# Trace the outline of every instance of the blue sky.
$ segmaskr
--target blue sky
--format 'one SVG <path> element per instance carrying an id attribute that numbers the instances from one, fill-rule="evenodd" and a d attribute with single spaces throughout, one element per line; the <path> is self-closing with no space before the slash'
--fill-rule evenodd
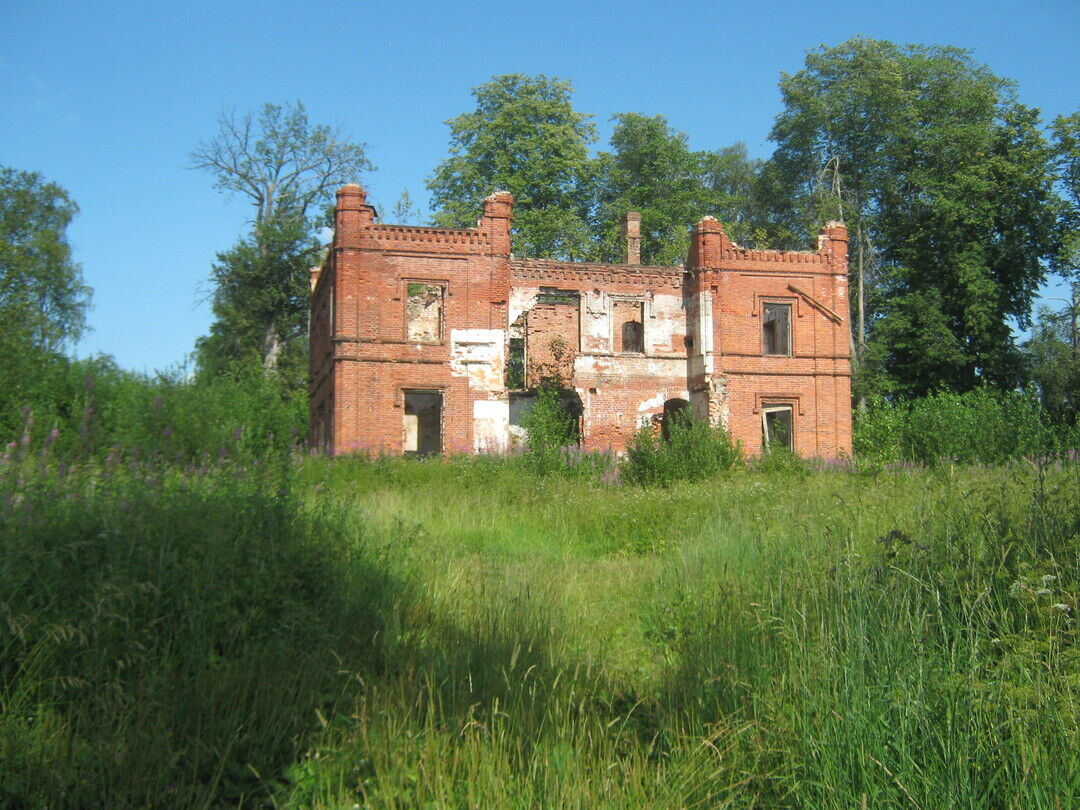
<path id="1" fill-rule="evenodd" d="M 151 372 L 180 364 L 210 324 L 207 279 L 215 254 L 233 245 L 252 216 L 244 200 L 214 191 L 210 176 L 186 168 L 190 149 L 213 134 L 222 109 L 254 110 L 266 102 L 303 101 L 313 122 L 338 125 L 355 140 L 365 142 L 378 170 L 361 179 L 381 210 L 388 210 L 406 187 L 416 202 L 427 202 L 424 180 L 448 151 L 447 119 L 472 108 L 471 88 L 502 72 L 544 73 L 573 81 L 576 109 L 595 115 L 604 147 L 615 112 L 663 114 L 701 150 L 745 141 L 754 157 L 771 153 L 767 135 L 779 107 L 779 73 L 798 71 L 809 48 L 837 44 L 856 34 L 903 43 L 946 44 L 972 49 L 977 60 L 1018 83 L 1021 100 L 1042 110 L 1045 120 L 1080 108 L 1080 4 L 1074 0 L 960 0 L 802 3 L 767 0 L 736 2 L 457 3 L 381 2 L 97 2 L 2 0 L 0 15 L 0 165 L 39 172 L 68 189 L 82 211 L 68 232 L 86 281 L 95 289 L 90 334 L 78 345 L 78 354 L 110 353 L 126 368 Z"/>

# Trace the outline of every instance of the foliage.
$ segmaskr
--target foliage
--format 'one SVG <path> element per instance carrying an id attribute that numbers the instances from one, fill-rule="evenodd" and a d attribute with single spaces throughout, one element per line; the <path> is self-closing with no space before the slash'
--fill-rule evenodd
<path id="1" fill-rule="evenodd" d="M 853 433 L 854 453 L 861 462 L 882 463 L 902 462 L 921 463 L 998 464 L 1035 457 L 1066 454 L 1080 447 L 1080 423 L 1053 423 L 1035 391 L 1002 393 L 982 387 L 962 394 L 941 391 L 916 400 L 895 402 L 875 400 L 865 409 L 856 410 Z"/>
<path id="2" fill-rule="evenodd" d="M 785 107 L 774 127 L 776 171 L 789 183 L 808 231 L 825 216 L 846 219 L 852 233 L 852 278 L 864 280 L 867 349 L 862 351 L 863 335 L 856 333 L 863 391 L 890 390 L 909 395 L 925 394 L 939 384 L 963 392 L 984 381 L 1006 389 L 1017 383 L 1017 356 L 1008 320 L 1026 321 L 1047 260 L 1057 253 L 1059 203 L 1051 189 L 1050 150 L 1039 129 L 1038 113 L 1016 102 L 1012 87 L 961 49 L 907 46 L 859 38 L 809 54 L 805 69 L 781 81 Z"/>
<path id="3" fill-rule="evenodd" d="M 360 173 L 372 169 L 363 145 L 346 141 L 340 132 L 325 125 L 310 125 L 302 103 L 283 106 L 266 103 L 258 115 L 221 114 L 218 135 L 199 144 L 190 156 L 192 167 L 212 173 L 217 189 L 245 196 L 255 208 L 252 233 L 232 250 L 219 255 L 214 271 L 214 309 L 217 319 L 210 337 L 199 343 L 199 363 L 208 369 L 234 368 L 257 357 L 267 371 L 281 371 L 292 384 L 301 385 L 307 370 L 295 359 L 306 356 L 306 327 L 307 289 L 301 266 L 314 264 L 318 258 L 313 232 L 317 223 L 311 212 L 320 212 L 332 199 L 336 187 L 357 180 Z"/>
<path id="4" fill-rule="evenodd" d="M 305 384 L 308 368 L 308 312 L 310 267 L 319 261 L 321 249 L 303 218 L 279 218 L 255 224 L 252 236 L 243 238 L 231 249 L 218 255 L 212 270 L 212 308 L 215 318 L 209 334 L 196 340 L 196 354 L 200 372 L 211 376 L 229 373 L 245 374 L 267 364 L 271 351 L 275 353 L 271 365 L 282 379 L 299 389 Z"/>
<path id="5" fill-rule="evenodd" d="M 1023 347 L 1029 376 L 1039 391 L 1043 406 L 1052 422 L 1059 425 L 1071 425 L 1080 421 L 1080 335 L 1078 329 L 1080 318 L 1080 283 L 1074 281 L 1072 305 L 1061 312 L 1054 313 L 1047 309 L 1041 310 L 1029 339 Z"/>
<path id="6" fill-rule="evenodd" d="M 17 363 L 21 351 L 43 356 L 58 352 L 76 342 L 85 328 L 85 315 L 89 304 L 90 290 L 83 282 L 79 266 L 73 262 L 65 231 L 78 210 L 66 191 L 37 173 L 0 167 L 0 331 L 3 357 Z M 26 369 L 20 367 L 0 381 L 6 391 L 16 386 Z"/>
<path id="7" fill-rule="evenodd" d="M 656 265 L 680 264 L 685 261 L 689 247 L 689 228 L 706 215 L 722 216 L 734 239 L 751 236 L 745 222 L 753 211 L 755 180 L 759 165 L 748 158 L 744 145 L 740 144 L 714 153 L 691 151 L 685 134 L 673 131 L 663 116 L 648 117 L 634 112 L 613 116 L 616 123 L 611 139 L 612 152 L 598 155 L 595 172 L 599 206 L 594 227 L 604 258 L 625 261 L 621 238 L 621 225 L 626 212 L 632 210 L 641 213 L 641 263 Z"/>
<path id="8" fill-rule="evenodd" d="M 882 471 L 877 475 L 810 472 L 794 487 L 789 476 L 749 469 L 661 490 L 523 473 L 516 459 L 489 456 L 415 462 L 390 458 L 303 459 L 290 469 L 229 458 L 200 472 L 132 456 L 63 466 L 36 441 L 0 460 L 0 612 L 0 803 L 16 806 L 354 806 L 587 806 L 591 807 L 1003 805 L 1066 805 L 1080 781 L 1076 624 L 1079 505 L 1076 466 Z"/>
<path id="9" fill-rule="evenodd" d="M 1075 278 L 1080 269 L 1080 109 L 1070 115 L 1057 117 L 1052 124 L 1052 140 L 1053 159 L 1064 194 L 1065 204 L 1061 209 L 1061 228 L 1063 236 L 1055 268 L 1065 276 Z"/>
<path id="10" fill-rule="evenodd" d="M 565 449 L 577 444 L 579 438 L 577 419 L 568 409 L 560 388 L 555 385 L 547 384 L 540 387 L 530 408 L 522 418 L 522 426 L 527 432 L 527 457 L 531 466 L 540 474 L 559 472 L 565 468 Z"/>
<path id="11" fill-rule="evenodd" d="M 595 140 L 595 128 L 589 116 L 573 110 L 571 83 L 541 75 L 501 74 L 473 90 L 477 108 L 450 120 L 450 156 L 437 167 L 426 185 L 431 192 L 436 224 L 448 227 L 472 227 L 480 214 L 483 199 L 496 190 L 508 190 L 515 199 L 513 246 L 517 255 L 580 259 L 591 254 L 587 226 L 590 168 L 588 145 Z"/>
<path id="12" fill-rule="evenodd" d="M 698 481 L 740 466 L 742 462 L 742 449 L 737 443 L 733 444 L 725 430 L 696 417 L 681 418 L 677 416 L 669 421 L 661 434 L 648 425 L 642 427 L 635 433 L 627 450 L 623 472 L 628 481 L 645 486 L 668 487 L 679 481 Z"/>
<path id="13" fill-rule="evenodd" d="M 186 465 L 207 466 L 219 458 L 286 459 L 306 434 L 307 398 L 278 379 L 253 370 L 246 375 L 223 375 L 211 378 L 194 378 L 182 371 L 152 378 L 122 370 L 108 356 L 76 360 L 57 358 L 37 369 L 31 396 L 18 407 L 10 403 L 0 415 L 0 442 L 15 446 L 48 444 L 52 457 L 68 462 L 84 463 L 132 453 Z"/>
<path id="14" fill-rule="evenodd" d="M 371 656 L 380 627 L 377 605 L 392 597 L 392 586 L 328 524 L 303 517 L 278 466 L 220 460 L 207 469 L 187 471 L 129 453 L 99 464 L 63 465 L 27 446 L 0 462 L 0 660 L 0 804 L 12 807 L 129 807 L 166 804 L 172 807 L 252 804 L 267 792 L 262 774 L 277 775 L 299 754 L 295 740 L 344 685 L 335 656 Z"/>
<path id="15" fill-rule="evenodd" d="M 754 461 L 753 468 L 759 471 L 774 474 L 779 474 L 797 476 L 805 476 L 811 471 L 811 463 L 794 452 L 786 446 L 777 445 L 768 448 Z"/>

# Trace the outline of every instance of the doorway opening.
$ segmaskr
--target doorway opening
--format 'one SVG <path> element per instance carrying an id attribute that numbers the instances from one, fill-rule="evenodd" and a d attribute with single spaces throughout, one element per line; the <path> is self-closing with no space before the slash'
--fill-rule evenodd
<path id="1" fill-rule="evenodd" d="M 674 424 L 685 428 L 690 425 L 692 413 L 690 409 L 690 403 L 684 399 L 677 398 L 668 400 L 664 403 L 661 421 L 661 436 L 664 441 L 671 441 L 671 429 Z"/>
<path id="2" fill-rule="evenodd" d="M 423 390 L 404 390 L 405 410 L 403 420 L 403 450 L 405 455 L 420 456 L 436 455 L 442 453 L 442 414 L 443 396 L 441 391 Z"/>

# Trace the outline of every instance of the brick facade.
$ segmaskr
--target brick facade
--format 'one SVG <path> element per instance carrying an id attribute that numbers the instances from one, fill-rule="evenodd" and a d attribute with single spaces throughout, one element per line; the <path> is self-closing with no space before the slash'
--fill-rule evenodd
<path id="1" fill-rule="evenodd" d="M 582 446 L 622 451 L 635 429 L 681 406 L 727 428 L 751 456 L 760 452 L 766 439 L 787 445 L 803 456 L 836 457 L 851 452 L 850 356 L 847 317 L 847 230 L 838 222 L 826 223 L 816 252 L 747 250 L 731 243 L 719 222 L 708 216 L 695 226 L 686 267 L 647 267 L 639 262 L 639 219 L 631 212 L 624 227 L 630 264 L 597 264 L 514 258 L 509 250 L 513 200 L 505 191 L 489 196 L 475 229 L 447 229 L 378 224 L 362 189 L 352 184 L 338 191 L 334 240 L 322 266 L 312 271 L 310 387 L 311 443 L 332 452 L 475 452 L 504 450 L 522 434 L 517 422 L 530 397 L 528 389 L 547 377 L 563 380 L 569 406 L 579 414 Z"/>

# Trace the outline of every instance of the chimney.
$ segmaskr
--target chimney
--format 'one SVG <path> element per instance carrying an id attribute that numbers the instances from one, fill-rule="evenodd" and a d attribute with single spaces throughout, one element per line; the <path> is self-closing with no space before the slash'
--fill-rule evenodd
<path id="1" fill-rule="evenodd" d="M 641 265 L 641 246 L 640 225 L 641 217 L 639 212 L 626 212 L 622 228 L 622 233 L 626 247 L 626 263 L 630 265 Z"/>
<path id="2" fill-rule="evenodd" d="M 511 252 L 511 233 L 513 214 L 513 197 L 507 190 L 494 192 L 483 200 L 483 212 L 477 225 L 491 236 L 494 255 L 509 256 Z"/>

